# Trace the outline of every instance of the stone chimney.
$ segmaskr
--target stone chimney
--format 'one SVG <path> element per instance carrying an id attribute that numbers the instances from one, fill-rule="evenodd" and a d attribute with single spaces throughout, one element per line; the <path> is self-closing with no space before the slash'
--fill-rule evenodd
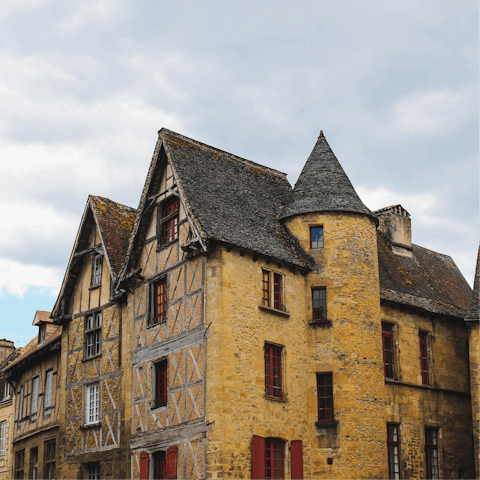
<path id="1" fill-rule="evenodd" d="M 379 220 L 379 224 L 378 229 L 381 230 L 389 242 L 391 246 L 393 253 L 404 256 L 411 257 L 413 252 L 411 238 L 411 223 L 410 214 L 399 204 L 397 205 L 383 208 L 374 212 Z"/>
<path id="2" fill-rule="evenodd" d="M 14 342 L 5 339 L 1 339 L 0 342 L 0 364 L 12 353 L 16 350 L 15 349 Z"/>

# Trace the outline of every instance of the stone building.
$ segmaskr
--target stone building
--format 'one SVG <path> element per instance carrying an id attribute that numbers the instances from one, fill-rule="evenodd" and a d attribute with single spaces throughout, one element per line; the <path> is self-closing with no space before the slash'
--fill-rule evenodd
<path id="1" fill-rule="evenodd" d="M 372 213 L 361 201 L 322 133 L 293 189 L 284 174 L 162 128 L 159 135 L 137 211 L 101 197 L 89 197 L 57 302 L 51 314 L 54 324 L 62 326 L 60 371 L 57 478 L 473 478 L 475 472 L 472 417 L 478 409 L 478 396 L 470 390 L 478 381 L 478 322 L 465 322 L 466 317 L 479 318 L 472 310 L 472 291 L 451 258 L 412 244 L 410 214 L 399 204 Z"/>

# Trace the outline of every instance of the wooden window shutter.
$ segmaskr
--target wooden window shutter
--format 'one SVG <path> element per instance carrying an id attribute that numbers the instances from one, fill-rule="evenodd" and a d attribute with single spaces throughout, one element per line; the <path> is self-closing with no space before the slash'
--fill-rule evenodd
<path id="1" fill-rule="evenodd" d="M 168 448 L 167 452 L 166 463 L 166 479 L 177 479 L 177 462 L 178 450 L 178 446 L 175 446 Z"/>
<path id="2" fill-rule="evenodd" d="M 290 447 L 291 455 L 291 476 L 292 480 L 296 480 L 303 479 L 303 449 L 301 440 L 293 440 L 291 443 L 291 449 Z"/>
<path id="3" fill-rule="evenodd" d="M 145 480 L 149 478 L 149 454 L 146 452 L 142 452 L 140 456 L 140 478 L 141 480 Z"/>
<path id="4" fill-rule="evenodd" d="M 265 479 L 265 438 L 260 436 L 254 435 L 252 442 L 252 479 Z"/>

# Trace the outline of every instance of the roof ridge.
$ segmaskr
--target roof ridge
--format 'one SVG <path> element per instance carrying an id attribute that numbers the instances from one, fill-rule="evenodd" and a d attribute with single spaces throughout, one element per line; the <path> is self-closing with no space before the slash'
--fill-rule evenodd
<path id="1" fill-rule="evenodd" d="M 111 199 L 107 197 L 103 197 L 103 196 L 88 194 L 89 198 L 98 198 L 104 200 L 106 200 L 115 204 L 132 210 L 136 210 L 136 208 L 132 207 L 129 206 L 122 203 L 120 203 Z"/>
<path id="2" fill-rule="evenodd" d="M 453 262 L 453 257 L 449 255 L 438 252 L 427 248 L 416 244 L 412 243 L 412 247 L 414 246 L 423 250 L 425 250 L 436 254 L 452 260 Z"/>
<path id="3" fill-rule="evenodd" d="M 212 146 L 191 138 L 164 128 L 163 128 L 157 133 L 167 132 L 171 134 L 175 135 L 200 146 L 225 154 L 229 156 L 233 159 L 247 164 L 249 166 L 255 167 L 270 171 L 273 174 L 278 175 L 284 178 L 287 178 L 287 173 L 285 173 L 267 166 L 260 164 L 236 155 L 221 149 Z"/>

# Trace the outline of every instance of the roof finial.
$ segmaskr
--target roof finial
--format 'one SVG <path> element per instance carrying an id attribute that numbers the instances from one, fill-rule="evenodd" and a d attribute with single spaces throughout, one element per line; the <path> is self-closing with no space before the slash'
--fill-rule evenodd
<path id="1" fill-rule="evenodd" d="M 323 137 L 324 139 L 324 137 L 323 130 L 320 130 L 320 133 L 318 138 L 319 138 Z"/>

